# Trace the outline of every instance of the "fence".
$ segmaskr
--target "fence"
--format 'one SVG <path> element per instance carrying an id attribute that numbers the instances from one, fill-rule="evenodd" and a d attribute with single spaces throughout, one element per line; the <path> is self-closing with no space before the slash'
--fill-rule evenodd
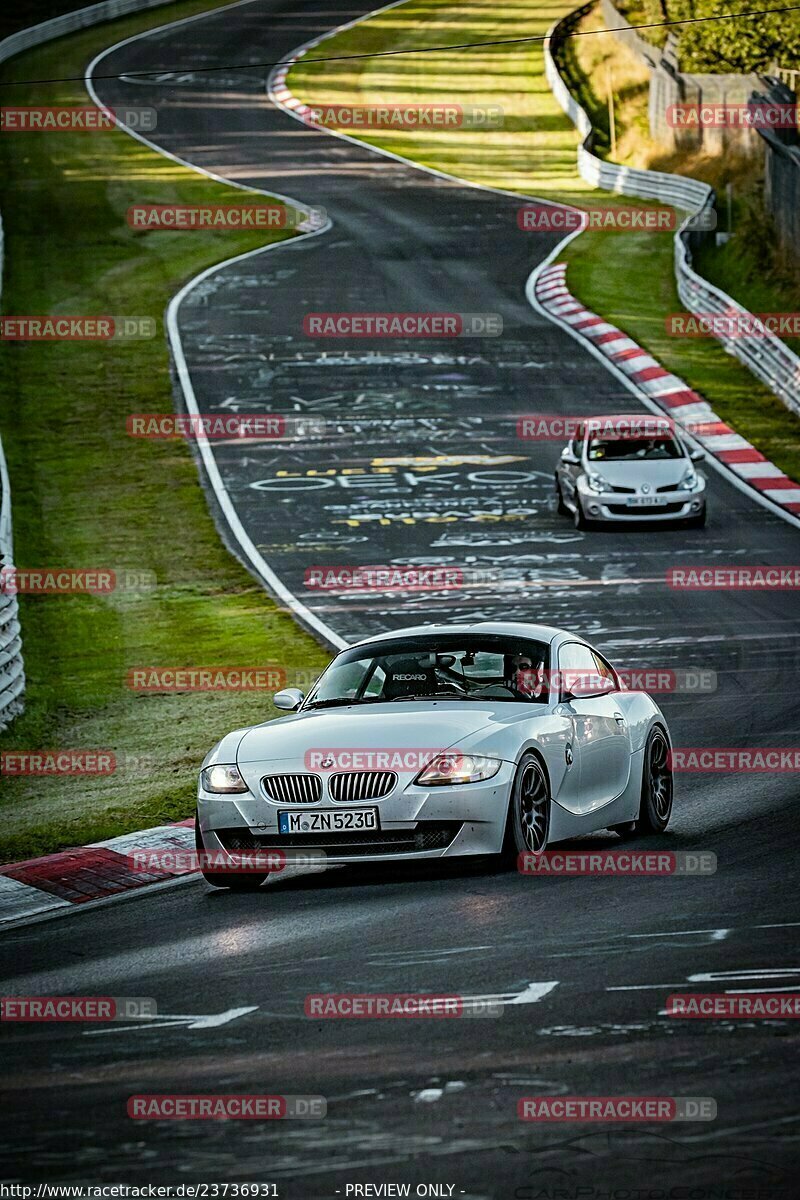
<path id="1" fill-rule="evenodd" d="M 658 200 L 689 212 L 674 237 L 674 266 L 679 296 L 686 309 L 695 314 L 706 313 L 749 314 L 741 305 L 697 274 L 692 267 L 692 250 L 704 234 L 692 226 L 704 227 L 703 215 L 714 205 L 715 195 L 712 188 L 701 181 L 666 173 L 625 167 L 602 160 L 593 153 L 593 131 L 588 115 L 571 94 L 562 79 L 556 61 L 563 40 L 594 4 L 587 3 L 552 26 L 544 43 L 546 77 L 558 103 L 575 125 L 582 139 L 578 149 L 578 169 L 581 177 L 594 186 L 625 195 Z M 776 336 L 766 331 L 763 337 L 755 339 L 719 336 L 717 340 L 763 382 L 794 412 L 800 415 L 800 359 Z"/>
<path id="2" fill-rule="evenodd" d="M 617 9 L 612 0 L 602 0 L 601 9 L 606 28 L 614 31 L 612 36 L 635 54 L 650 71 L 648 118 L 651 138 L 679 149 L 701 149 L 709 154 L 737 153 L 741 155 L 760 155 L 761 143 L 755 130 L 741 127 L 691 126 L 687 127 L 673 126 L 668 119 L 668 109 L 674 105 L 692 106 L 706 104 L 737 106 L 746 102 L 751 92 L 758 84 L 758 76 L 750 74 L 683 73 L 678 70 L 678 37 L 669 32 L 663 49 L 645 40 Z"/>
<path id="3" fill-rule="evenodd" d="M 778 242 L 785 256 L 800 264 L 800 135 L 796 127 L 759 131 L 764 143 L 766 152 L 764 196 L 764 204 L 774 221 Z M 796 112 L 797 94 L 785 81 L 785 75 L 799 76 L 800 72 L 784 70 L 779 77 L 765 80 L 768 86 L 763 93 L 754 93 L 753 102 L 794 107 Z"/>
<path id="4" fill-rule="evenodd" d="M 761 131 L 767 148 L 764 203 L 774 220 L 780 245 L 787 255 L 800 263 L 800 145 L 790 146 L 781 141 L 772 131 Z"/>

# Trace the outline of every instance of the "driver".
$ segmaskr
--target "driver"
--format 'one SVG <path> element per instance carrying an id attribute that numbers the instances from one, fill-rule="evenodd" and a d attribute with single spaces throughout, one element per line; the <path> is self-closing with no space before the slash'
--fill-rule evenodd
<path id="1" fill-rule="evenodd" d="M 544 663 L 540 661 L 534 662 L 529 654 L 521 653 L 511 657 L 508 675 L 510 688 L 523 698 L 539 699 L 543 695 L 544 685 Z"/>

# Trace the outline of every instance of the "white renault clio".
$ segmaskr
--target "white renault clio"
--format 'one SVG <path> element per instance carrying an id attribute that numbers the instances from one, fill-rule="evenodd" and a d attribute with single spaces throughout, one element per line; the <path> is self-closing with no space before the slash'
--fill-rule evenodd
<path id="1" fill-rule="evenodd" d="M 586 529 L 599 522 L 650 521 L 676 521 L 702 527 L 706 520 L 706 478 L 694 466 L 705 457 L 702 451 L 690 451 L 667 418 L 644 418 L 640 415 L 624 414 L 585 420 L 562 452 L 555 474 L 555 487 L 559 513 L 571 513 L 577 529 Z"/>

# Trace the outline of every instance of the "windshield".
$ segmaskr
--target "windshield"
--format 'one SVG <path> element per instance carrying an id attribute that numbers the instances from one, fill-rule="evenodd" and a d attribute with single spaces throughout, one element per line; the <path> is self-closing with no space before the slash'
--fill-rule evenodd
<path id="1" fill-rule="evenodd" d="M 493 636 L 445 635 L 388 640 L 347 650 L 337 657 L 322 676 L 303 705 L 303 709 L 344 704 L 384 703 L 417 699 L 488 699 L 511 702 L 547 702 L 548 644 L 534 640 Z"/>
<path id="2" fill-rule="evenodd" d="M 588 460 L 593 461 L 633 461 L 675 459 L 683 457 L 684 452 L 674 437 L 668 436 L 647 438 L 590 438 L 588 442 Z"/>

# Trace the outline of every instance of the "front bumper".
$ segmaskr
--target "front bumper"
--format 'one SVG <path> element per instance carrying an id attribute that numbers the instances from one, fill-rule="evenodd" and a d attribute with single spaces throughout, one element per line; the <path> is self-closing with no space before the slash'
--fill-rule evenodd
<path id="1" fill-rule="evenodd" d="M 509 795 L 514 775 L 514 764 L 505 762 L 490 781 L 427 789 L 413 784 L 413 776 L 400 777 L 393 791 L 383 799 L 364 800 L 354 804 L 330 800 L 325 787 L 323 799 L 312 804 L 280 804 L 266 797 L 259 785 L 261 775 L 297 770 L 296 765 L 270 763 L 255 766 L 251 764 L 239 765 L 251 789 L 246 793 L 222 796 L 198 790 L 197 810 L 203 844 L 206 850 L 276 849 L 301 853 L 323 852 L 329 862 L 374 862 L 494 854 L 502 848 Z M 310 813 L 321 809 L 341 811 L 353 808 L 377 808 L 381 830 L 366 833 L 283 835 L 278 830 L 278 811 Z"/>
<path id="2" fill-rule="evenodd" d="M 579 488 L 580 499 L 584 514 L 591 520 L 610 522 L 650 522 L 679 521 L 701 516 L 706 506 L 705 486 L 690 492 L 676 488 L 672 491 L 657 494 L 658 504 L 645 506 L 629 505 L 627 500 L 638 498 L 624 493 L 614 492 L 597 493 L 584 486 Z"/>

